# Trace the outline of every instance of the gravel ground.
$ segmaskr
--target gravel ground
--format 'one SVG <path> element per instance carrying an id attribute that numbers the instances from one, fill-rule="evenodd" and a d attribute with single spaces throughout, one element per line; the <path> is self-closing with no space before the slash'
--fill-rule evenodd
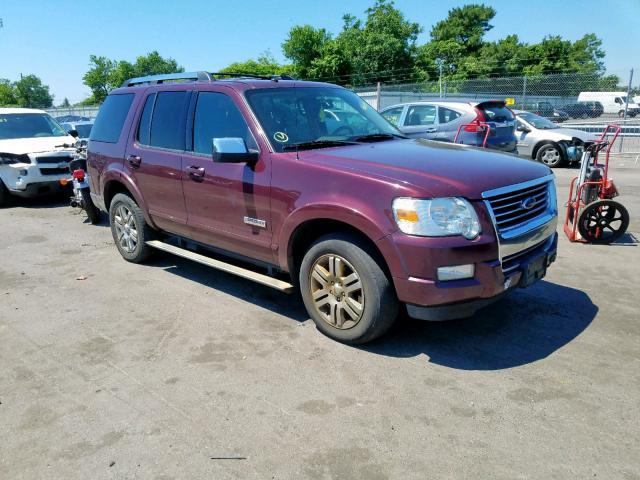
<path id="1" fill-rule="evenodd" d="M 299 296 L 289 296 L 163 253 L 144 266 L 124 262 L 116 251 L 107 225 L 90 226 L 61 199 L 20 202 L 0 212 L 0 479 L 8 479 L 335 479 L 535 479 L 640 479 L 640 270 L 640 221 L 640 169 L 628 158 L 612 171 L 632 216 L 630 234 L 613 247 L 571 244 L 561 234 L 558 259 L 545 279 L 529 289 L 517 291 L 468 320 L 432 324 L 404 319 L 385 338 L 359 349 L 323 338 L 308 319 Z M 576 170 L 557 170 L 560 203 L 566 199 L 569 180 Z"/>

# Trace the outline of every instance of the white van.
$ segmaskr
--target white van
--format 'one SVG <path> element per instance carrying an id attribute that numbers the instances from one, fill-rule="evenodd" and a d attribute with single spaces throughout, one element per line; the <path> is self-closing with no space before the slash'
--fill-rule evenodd
<path id="1" fill-rule="evenodd" d="M 0 208 L 8 199 L 8 195 L 30 197 L 62 189 L 58 180 L 69 177 L 69 161 L 73 159 L 74 149 L 67 146 L 75 143 L 75 138 L 67 133 L 59 124 L 44 111 L 40 110 L 19 108 L 0 108 Z"/>
<path id="2" fill-rule="evenodd" d="M 597 101 L 601 103 L 603 107 L 603 113 L 608 114 L 616 114 L 622 118 L 624 115 L 626 100 L 626 92 L 581 92 L 578 97 L 578 102 L 587 101 Z M 627 115 L 634 118 L 640 112 L 640 108 L 630 97 L 628 106 Z"/>

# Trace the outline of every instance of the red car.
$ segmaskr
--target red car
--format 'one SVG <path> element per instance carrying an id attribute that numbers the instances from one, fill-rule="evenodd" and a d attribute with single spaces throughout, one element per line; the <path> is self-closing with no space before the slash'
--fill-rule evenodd
<path id="1" fill-rule="evenodd" d="M 526 287 L 542 277 L 556 256 L 557 207 L 553 176 L 546 166 L 509 155 L 463 146 L 406 138 L 353 92 L 330 84 L 297 81 L 282 77 L 217 76 L 201 72 L 134 78 L 108 96 L 95 121 L 88 148 L 88 169 L 94 203 L 109 213 L 114 240 L 122 256 L 130 262 L 143 262 L 153 249 L 162 249 L 285 291 L 298 286 L 309 314 L 323 333 L 341 342 L 364 343 L 382 335 L 393 323 L 402 307 L 414 318 L 438 320 L 468 316 L 517 286 Z"/>

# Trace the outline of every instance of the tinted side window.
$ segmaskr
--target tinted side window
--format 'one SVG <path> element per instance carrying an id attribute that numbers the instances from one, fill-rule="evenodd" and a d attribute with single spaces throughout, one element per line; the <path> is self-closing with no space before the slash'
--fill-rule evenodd
<path id="1" fill-rule="evenodd" d="M 116 94 L 107 96 L 100 109 L 91 132 L 90 140 L 101 142 L 114 143 L 118 142 L 122 129 L 130 107 L 133 100 L 134 94 Z"/>
<path id="2" fill-rule="evenodd" d="M 150 133 L 151 117 L 156 96 L 155 92 L 147 97 L 142 114 L 141 113 L 140 121 L 137 134 L 137 138 L 138 142 L 144 145 L 150 145 Z"/>
<path id="3" fill-rule="evenodd" d="M 158 92 L 153 113 L 150 132 L 150 145 L 165 148 L 179 150 L 184 150 L 185 146 L 185 135 L 182 128 L 186 95 L 187 91 Z"/>
<path id="4" fill-rule="evenodd" d="M 382 116 L 386 119 L 392 124 L 396 126 L 399 125 L 399 121 L 403 110 L 403 107 L 397 107 L 388 110 L 384 112 L 382 112 Z"/>
<path id="5" fill-rule="evenodd" d="M 212 139 L 230 137 L 243 138 L 249 149 L 257 149 L 257 145 L 243 117 L 234 102 L 225 94 L 213 92 L 200 92 L 198 98 L 194 116 L 193 135 L 193 146 L 194 152 L 210 155 L 212 151 Z"/>
<path id="6" fill-rule="evenodd" d="M 417 105 L 409 108 L 405 121 L 405 126 L 412 126 L 431 125 L 435 123 L 436 117 L 436 107 L 431 105 Z"/>
<path id="7" fill-rule="evenodd" d="M 450 122 L 460 117 L 462 115 L 458 112 L 444 107 L 439 107 L 438 110 L 439 119 L 439 123 L 442 124 Z"/>

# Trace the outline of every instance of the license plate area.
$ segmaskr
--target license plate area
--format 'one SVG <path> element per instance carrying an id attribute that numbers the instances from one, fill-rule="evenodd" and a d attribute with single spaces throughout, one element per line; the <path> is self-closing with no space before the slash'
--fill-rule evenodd
<path id="1" fill-rule="evenodd" d="M 519 284 L 520 288 L 525 288 L 533 284 L 544 277 L 546 275 L 547 265 L 547 254 L 543 254 L 529 260 L 526 262 L 521 264 L 522 270 L 522 275 Z"/>

